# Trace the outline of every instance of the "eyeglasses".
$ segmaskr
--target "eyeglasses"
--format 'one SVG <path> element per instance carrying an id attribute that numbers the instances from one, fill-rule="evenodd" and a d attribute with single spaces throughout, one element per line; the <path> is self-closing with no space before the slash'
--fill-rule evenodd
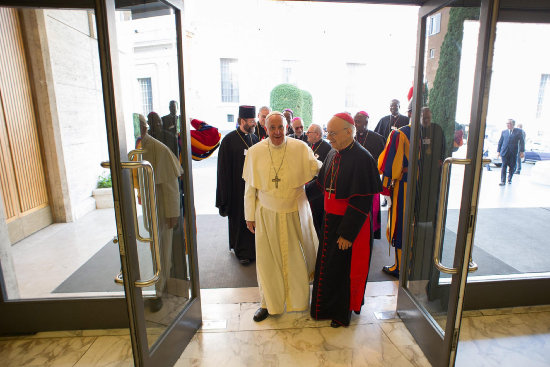
<path id="1" fill-rule="evenodd" d="M 349 129 L 347 128 L 348 127 L 344 128 L 338 131 L 331 131 L 327 132 L 327 135 L 330 136 L 334 137 L 335 136 L 340 132 Z"/>

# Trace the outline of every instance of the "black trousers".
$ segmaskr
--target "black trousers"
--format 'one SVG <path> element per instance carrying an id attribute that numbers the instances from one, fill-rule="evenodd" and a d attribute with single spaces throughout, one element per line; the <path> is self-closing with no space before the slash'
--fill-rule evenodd
<path id="1" fill-rule="evenodd" d="M 517 155 L 513 154 L 507 154 L 506 156 L 502 156 L 501 180 L 501 182 L 505 182 L 506 181 L 507 169 L 508 167 L 508 182 L 511 182 L 516 167 Z"/>

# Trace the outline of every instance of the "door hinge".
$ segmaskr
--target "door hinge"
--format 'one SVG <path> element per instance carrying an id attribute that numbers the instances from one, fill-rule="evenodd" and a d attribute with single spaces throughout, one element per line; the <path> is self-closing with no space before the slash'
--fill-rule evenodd
<path id="1" fill-rule="evenodd" d="M 454 329 L 451 346 L 451 350 L 454 351 L 458 350 L 457 349 L 458 339 L 459 334 L 459 330 L 458 329 Z"/>

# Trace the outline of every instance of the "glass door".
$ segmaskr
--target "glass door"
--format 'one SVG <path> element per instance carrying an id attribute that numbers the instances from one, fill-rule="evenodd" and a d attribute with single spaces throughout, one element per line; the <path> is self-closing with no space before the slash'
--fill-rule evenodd
<path id="1" fill-rule="evenodd" d="M 548 225 L 547 214 L 545 139 L 548 133 L 544 123 L 549 54 L 537 45 L 548 31 L 549 5 L 543 1 L 526 4 L 516 1 L 482 1 L 479 8 L 472 3 L 430 2 L 421 8 L 415 88 L 415 107 L 411 143 L 409 173 L 408 210 L 406 214 L 406 240 L 398 300 L 398 312 L 432 364 L 436 366 L 455 365 L 462 310 L 532 305 L 550 303 L 548 292 L 540 292 L 549 286 L 549 264 L 538 254 Z M 424 106 L 431 110 L 431 124 L 439 124 L 445 138 L 444 155 L 433 157 L 435 138 L 420 115 Z M 504 141 L 512 141 L 512 154 L 506 153 Z M 503 163 L 508 165 L 506 175 L 502 174 Z"/>
<path id="2" fill-rule="evenodd" d="M 33 3 L 33 8 L 21 8 L 29 2 L 7 1 L 0 8 L 1 42 L 9 52 L 2 52 L 0 81 L 2 112 L 0 123 L 2 167 L 9 167 L 9 175 L 3 171 L 0 225 L 1 264 L 0 333 L 11 334 L 53 330 L 129 328 L 136 366 L 170 365 L 175 362 L 201 323 L 189 130 L 184 107 L 182 2 L 92 0 L 78 2 L 66 1 Z M 33 187 L 36 177 L 43 177 L 46 188 L 43 201 L 24 185 L 26 179 Z M 48 213 L 52 225 L 37 223 L 36 211 Z M 95 189 L 97 183 L 111 187 L 103 200 Z M 27 136 L 34 145 L 18 150 L 20 136 Z M 37 209 L 26 206 L 26 197 L 37 202 Z M 19 120 L 34 118 L 23 130 Z"/>
<path id="3" fill-rule="evenodd" d="M 123 228 L 132 228 L 131 233 L 126 230 L 118 234 L 123 268 L 115 281 L 124 284 L 130 317 L 130 325 L 135 365 L 140 366 L 170 365 L 175 363 L 202 322 L 196 253 L 195 217 L 194 212 L 189 128 L 185 115 L 183 92 L 183 64 L 182 49 L 183 43 L 182 4 L 178 2 L 148 1 L 120 2 L 107 1 L 98 3 L 98 12 L 105 14 L 104 23 L 98 22 L 98 30 L 102 29 L 109 42 L 105 44 L 105 53 L 113 66 L 114 90 L 117 121 L 125 121 L 127 145 L 119 144 L 122 174 L 122 186 L 129 185 L 130 191 L 125 190 L 121 202 L 127 201 L 125 206 Z M 114 168 L 113 161 L 104 163 Z"/>
<path id="4" fill-rule="evenodd" d="M 482 169 L 480 126 L 486 112 L 484 101 L 485 70 L 490 52 L 490 37 L 494 17 L 493 0 L 470 3 L 442 1 L 431 1 L 420 7 L 417 55 L 408 167 L 408 186 L 404 227 L 405 233 L 397 311 L 433 366 L 454 365 L 462 311 L 465 285 L 468 272 L 476 271 L 477 267 L 470 257 Z M 445 222 L 451 212 L 458 220 Z M 472 46 L 466 52 L 463 47 L 466 41 Z"/>
<path id="5" fill-rule="evenodd" d="M 468 276 L 465 298 L 465 309 L 473 309 L 550 304 L 550 294 L 541 290 L 550 288 L 550 263 L 545 256 L 541 256 L 541 248 L 548 243 L 547 233 L 550 228 L 550 188 L 546 178 L 550 169 L 550 130 L 548 126 L 550 115 L 550 54 L 547 48 L 538 46 L 540 42 L 550 36 L 550 6 L 547 2 L 528 5 L 538 9 L 533 12 L 524 4 L 501 3 L 494 38 L 494 52 L 492 60 L 491 88 L 488 93 L 487 115 L 483 127 L 483 154 L 492 160 L 491 164 L 485 167 L 481 183 L 472 257 L 480 269 Z M 511 137 L 518 141 L 518 147 L 509 153 L 504 141 Z M 456 223 L 456 216 L 448 214 L 447 223 Z M 516 155 L 516 160 L 510 159 L 510 155 Z M 521 158 L 522 147 L 525 153 Z"/>

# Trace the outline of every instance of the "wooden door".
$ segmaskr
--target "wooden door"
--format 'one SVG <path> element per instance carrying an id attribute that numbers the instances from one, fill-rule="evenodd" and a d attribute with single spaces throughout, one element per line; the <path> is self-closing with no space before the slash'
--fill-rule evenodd
<path id="1" fill-rule="evenodd" d="M 5 214 L 12 244 L 51 223 L 51 213 L 48 206 L 48 198 L 45 175 L 33 102 L 32 94 L 19 19 L 16 9 L 0 8 L 0 77 L 0 186 L 5 209 Z"/>

